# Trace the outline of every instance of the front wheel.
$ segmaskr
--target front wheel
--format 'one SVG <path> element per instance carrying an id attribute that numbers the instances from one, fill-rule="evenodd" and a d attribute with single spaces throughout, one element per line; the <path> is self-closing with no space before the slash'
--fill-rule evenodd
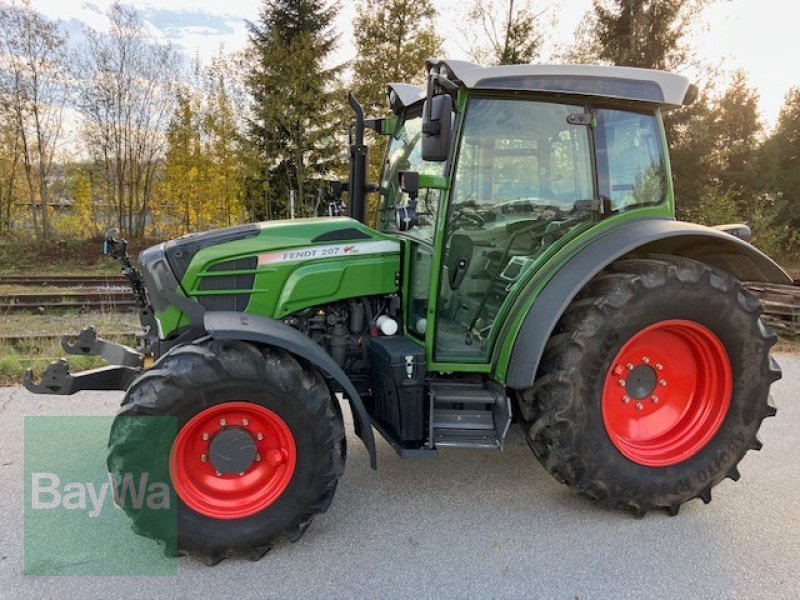
<path id="1" fill-rule="evenodd" d="M 259 558 L 280 538 L 297 541 L 315 514 L 328 509 L 345 462 L 344 426 L 337 402 L 318 370 L 280 349 L 260 347 L 244 342 L 208 340 L 172 349 L 131 385 L 111 430 L 107 465 L 112 476 L 122 483 L 127 473 L 136 472 L 160 475 L 169 485 L 178 506 L 171 524 L 160 512 L 130 503 L 122 504 L 136 532 L 161 541 L 167 553 L 194 554 L 212 565 L 230 554 Z M 170 433 L 163 420 L 155 417 L 172 417 Z"/>
<path id="2" fill-rule="evenodd" d="M 738 479 L 737 465 L 748 450 L 761 448 L 756 435 L 763 418 L 776 414 L 769 402 L 769 387 L 781 374 L 769 351 L 777 336 L 760 320 L 761 306 L 732 276 L 704 264 L 679 257 L 661 257 L 621 260 L 590 282 L 565 312 L 545 350 L 534 387 L 521 395 L 521 406 L 528 419 L 527 438 L 537 457 L 558 480 L 611 508 L 626 508 L 638 514 L 661 506 L 675 515 L 683 502 L 698 497 L 709 503 L 712 488 L 725 478 Z"/>

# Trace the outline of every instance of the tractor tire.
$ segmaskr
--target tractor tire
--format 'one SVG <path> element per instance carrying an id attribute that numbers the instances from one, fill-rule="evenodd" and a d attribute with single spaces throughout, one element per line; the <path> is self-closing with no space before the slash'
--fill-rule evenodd
<path id="1" fill-rule="evenodd" d="M 550 474 L 576 492 L 601 502 L 604 507 L 630 510 L 640 517 L 649 509 L 663 508 L 675 516 L 684 502 L 696 498 L 711 502 L 711 489 L 726 477 L 739 480 L 737 466 L 748 450 L 762 448 L 756 434 L 763 419 L 776 413 L 769 400 L 769 386 L 782 375 L 769 351 L 778 338 L 761 320 L 762 305 L 733 276 L 702 263 L 672 256 L 659 255 L 619 260 L 589 282 L 564 313 L 547 345 L 533 387 L 519 396 L 529 445 Z"/>
<path id="2" fill-rule="evenodd" d="M 117 483 L 130 471 L 145 472 L 168 483 L 176 507 L 171 524 L 157 511 L 122 503 L 136 533 L 159 540 L 166 555 L 193 555 L 212 565 L 229 556 L 244 556 L 257 561 L 281 538 L 297 542 L 315 515 L 328 509 L 344 467 L 346 454 L 344 424 L 338 402 L 316 367 L 282 350 L 238 341 L 213 340 L 206 338 L 189 345 L 177 346 L 164 355 L 129 387 L 110 433 L 107 467 Z M 171 431 L 165 434 L 164 421 L 171 423 Z M 155 419 L 158 415 L 175 419 Z"/>

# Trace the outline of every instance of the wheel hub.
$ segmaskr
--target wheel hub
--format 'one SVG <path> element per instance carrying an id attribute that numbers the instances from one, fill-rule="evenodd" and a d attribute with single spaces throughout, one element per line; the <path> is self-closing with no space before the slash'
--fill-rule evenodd
<path id="1" fill-rule="evenodd" d="M 250 468 L 256 458 L 257 449 L 254 437 L 244 428 L 236 426 L 224 428 L 215 435 L 209 445 L 208 456 L 213 467 L 221 474 L 238 474 Z"/>
<path id="2" fill-rule="evenodd" d="M 645 364 L 641 364 L 631 369 L 626 379 L 626 389 L 629 396 L 637 401 L 646 398 L 652 394 L 656 387 L 657 383 L 657 377 L 655 369 Z"/>

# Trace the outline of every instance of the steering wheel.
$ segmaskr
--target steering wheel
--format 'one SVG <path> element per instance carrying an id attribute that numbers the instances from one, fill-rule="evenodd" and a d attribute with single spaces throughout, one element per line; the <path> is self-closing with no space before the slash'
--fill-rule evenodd
<path id="1" fill-rule="evenodd" d="M 480 228 L 486 223 L 486 219 L 477 212 L 478 205 L 475 201 L 476 193 L 470 193 L 463 202 L 453 206 L 453 211 L 451 219 L 451 226 L 453 230 L 463 227 L 467 227 L 471 225 L 474 228 Z"/>

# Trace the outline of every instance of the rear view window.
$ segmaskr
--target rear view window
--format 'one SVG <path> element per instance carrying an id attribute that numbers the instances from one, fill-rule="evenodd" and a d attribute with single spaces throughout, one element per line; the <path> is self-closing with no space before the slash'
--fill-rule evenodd
<path id="1" fill-rule="evenodd" d="M 654 115 L 607 109 L 594 110 L 597 122 L 596 134 L 598 175 L 600 194 L 610 200 L 612 211 L 621 211 L 638 206 L 658 204 L 664 200 L 666 188 L 664 159 L 658 122 Z"/>

